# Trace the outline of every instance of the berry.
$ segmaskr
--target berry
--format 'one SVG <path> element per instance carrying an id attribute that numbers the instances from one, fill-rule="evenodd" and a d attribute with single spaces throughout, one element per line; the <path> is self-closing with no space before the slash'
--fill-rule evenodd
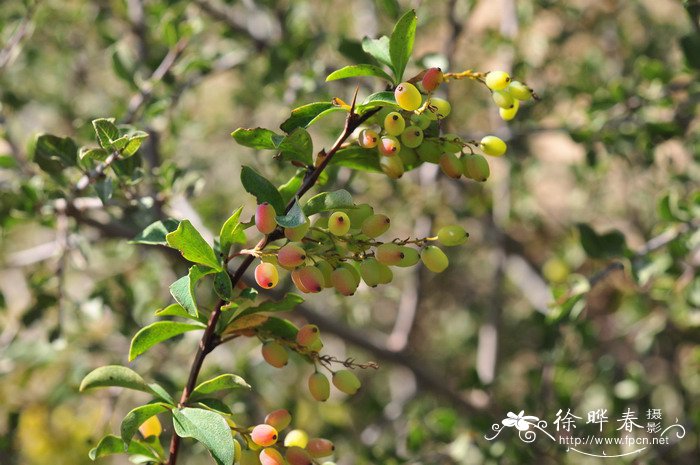
<path id="1" fill-rule="evenodd" d="M 292 228 L 284 228 L 284 234 L 287 239 L 291 241 L 297 242 L 302 240 L 305 236 L 308 231 L 310 226 L 310 222 L 307 218 L 305 223 L 299 226 Z"/>
<path id="2" fill-rule="evenodd" d="M 460 178 L 463 173 L 463 166 L 461 161 L 452 153 L 445 153 L 440 156 L 439 163 L 440 167 L 445 174 L 450 177 L 456 179 Z"/>
<path id="3" fill-rule="evenodd" d="M 241 451 L 240 460 L 240 465 L 260 465 L 261 463 L 259 459 L 259 454 L 256 450 L 247 449 Z"/>
<path id="4" fill-rule="evenodd" d="M 413 266 L 419 262 L 420 258 L 420 254 L 416 249 L 409 247 L 405 246 L 401 246 L 400 248 L 402 255 L 403 253 L 403 257 L 397 264 L 397 266 L 402 267 L 408 267 Z"/>
<path id="5" fill-rule="evenodd" d="M 444 152 L 455 153 L 460 153 L 464 145 L 464 144 L 459 136 L 455 134 L 445 134 L 441 139 L 441 147 Z"/>
<path id="6" fill-rule="evenodd" d="M 379 161 L 380 167 L 387 176 L 392 179 L 398 179 L 403 175 L 405 171 L 402 159 L 396 156 L 390 157 L 381 157 Z"/>
<path id="7" fill-rule="evenodd" d="M 436 115 L 438 119 L 444 119 L 450 114 L 451 110 L 451 104 L 446 100 L 441 98 L 433 97 L 430 101 L 431 111 Z"/>
<path id="8" fill-rule="evenodd" d="M 357 266 L 355 266 L 355 262 L 344 262 L 346 263 L 341 263 L 340 267 L 346 269 L 350 272 L 353 277 L 356 286 L 360 286 L 359 285 L 361 281 L 361 275 Z"/>
<path id="9" fill-rule="evenodd" d="M 379 140 L 379 136 L 376 131 L 369 129 L 365 129 L 360 132 L 358 139 L 358 144 L 363 148 L 373 148 L 377 146 Z"/>
<path id="10" fill-rule="evenodd" d="M 400 143 L 396 137 L 390 135 L 386 135 L 381 137 L 378 147 L 378 151 L 380 154 L 388 157 L 396 155 L 400 150 L 401 146 Z"/>
<path id="11" fill-rule="evenodd" d="M 423 89 L 427 92 L 431 92 L 438 88 L 443 81 L 443 73 L 440 68 L 431 68 L 426 71 L 423 77 L 422 82 Z"/>
<path id="12" fill-rule="evenodd" d="M 334 373 L 332 377 L 332 382 L 335 387 L 342 392 L 349 395 L 354 395 L 358 391 L 361 386 L 361 382 L 354 373 L 346 369 L 341 369 Z"/>
<path id="13" fill-rule="evenodd" d="M 307 347 L 313 344 L 320 339 L 320 332 L 318 326 L 311 324 L 306 324 L 300 328 L 296 335 L 295 339 L 298 344 L 303 347 Z"/>
<path id="14" fill-rule="evenodd" d="M 362 204 L 354 206 L 356 208 L 351 208 L 340 210 L 347 214 L 350 220 L 351 229 L 359 229 L 363 221 L 374 213 L 373 207 L 368 204 Z"/>
<path id="15" fill-rule="evenodd" d="M 397 104 L 404 110 L 409 111 L 413 111 L 417 109 L 421 106 L 422 100 L 421 94 L 413 84 L 407 82 L 403 82 L 397 86 L 394 93 Z"/>
<path id="16" fill-rule="evenodd" d="M 386 117 L 383 124 L 384 130 L 387 134 L 394 136 L 398 136 L 404 131 L 405 127 L 405 121 L 401 114 L 397 112 L 390 112 Z"/>
<path id="17" fill-rule="evenodd" d="M 332 213 L 329 219 L 329 224 L 328 228 L 330 232 L 334 235 L 338 236 L 342 236 L 346 234 L 350 230 L 351 224 L 350 220 L 347 214 L 341 211 L 337 211 Z"/>
<path id="18" fill-rule="evenodd" d="M 262 349 L 261 349 L 264 360 L 270 365 L 276 368 L 281 368 L 287 365 L 288 361 L 288 353 L 284 346 L 275 341 L 268 341 L 262 345 Z"/>
<path id="19" fill-rule="evenodd" d="M 253 428 L 250 436 L 254 443 L 260 446 L 264 447 L 268 447 L 274 445 L 277 441 L 278 437 L 278 433 L 276 429 L 272 426 L 267 424 L 259 424 Z"/>
<path id="20" fill-rule="evenodd" d="M 492 71 L 487 73 L 485 77 L 485 82 L 488 88 L 495 91 L 501 90 L 505 89 L 508 85 L 510 83 L 511 79 L 508 73 L 501 71 Z"/>
<path id="21" fill-rule="evenodd" d="M 486 136 L 480 140 L 480 146 L 484 153 L 488 155 L 495 156 L 501 156 L 507 151 L 507 147 L 504 141 L 499 138 L 495 136 Z"/>
<path id="22" fill-rule="evenodd" d="M 393 273 L 391 269 L 386 265 L 379 263 L 379 284 L 389 284 L 393 279 Z"/>
<path id="23" fill-rule="evenodd" d="M 421 259 L 424 265 L 432 272 L 439 273 L 445 270 L 449 263 L 448 258 L 441 249 L 435 246 L 428 246 L 421 252 Z"/>
<path id="24" fill-rule="evenodd" d="M 437 164 L 440 156 L 442 152 L 442 147 L 439 141 L 432 139 L 424 139 L 423 143 L 418 147 L 416 149 L 417 154 L 422 161 Z"/>
<path id="25" fill-rule="evenodd" d="M 323 260 L 318 260 L 316 263 L 316 267 L 320 270 L 323 275 L 324 280 L 323 281 L 323 288 L 329 288 L 333 286 L 331 279 L 331 275 L 333 268 L 327 261 Z"/>
<path id="26" fill-rule="evenodd" d="M 325 457 L 330 455 L 334 452 L 335 448 L 332 442 L 326 439 L 319 438 L 315 438 L 310 440 L 306 447 L 306 449 L 312 457 L 316 458 Z"/>
<path id="27" fill-rule="evenodd" d="M 293 268 L 304 264 L 307 257 L 304 249 L 297 244 L 290 242 L 279 249 L 277 255 L 277 260 L 282 267 Z"/>
<path id="28" fill-rule="evenodd" d="M 276 213 L 274 207 L 267 202 L 265 202 L 257 206 L 255 217 L 255 225 L 260 232 L 264 234 L 269 234 L 275 230 L 277 226 L 276 217 Z"/>
<path id="29" fill-rule="evenodd" d="M 375 238 L 385 233 L 389 229 L 390 225 L 390 219 L 386 215 L 380 214 L 374 214 L 366 219 L 362 222 L 361 229 L 362 233 L 370 238 Z"/>
<path id="30" fill-rule="evenodd" d="M 399 154 L 399 158 L 400 158 L 405 168 L 411 168 L 417 166 L 420 162 L 420 160 L 415 149 L 411 148 L 408 148 L 404 146 Z"/>
<path id="31" fill-rule="evenodd" d="M 510 94 L 516 99 L 520 101 L 526 101 L 533 97 L 533 92 L 531 88 L 521 82 L 517 81 L 511 81 L 507 88 Z"/>
<path id="32" fill-rule="evenodd" d="M 499 114 L 501 118 L 505 121 L 509 121 L 513 119 L 516 115 L 519 109 L 520 104 L 519 100 L 514 100 L 513 105 L 509 108 L 499 108 Z"/>
<path id="33" fill-rule="evenodd" d="M 236 463 L 241 461 L 242 459 L 242 448 L 240 443 L 238 440 L 234 440 L 234 458 L 233 462 Z"/>
<path id="34" fill-rule="evenodd" d="M 299 290 L 304 293 L 310 293 L 311 291 L 305 286 L 301 280 L 301 276 L 300 269 L 296 269 L 291 272 L 291 277 L 292 281 Z"/>
<path id="35" fill-rule="evenodd" d="M 358 285 L 352 272 L 347 268 L 341 266 L 333 271 L 331 275 L 331 280 L 336 291 L 342 295 L 346 296 L 350 296 L 354 294 Z"/>
<path id="36" fill-rule="evenodd" d="M 308 382 L 308 387 L 309 391 L 314 399 L 320 402 L 325 402 L 329 398 L 330 394 L 330 384 L 326 376 L 319 372 L 315 372 L 309 377 Z"/>
<path id="37" fill-rule="evenodd" d="M 270 289 L 275 287 L 279 280 L 279 275 L 277 269 L 274 264 L 264 262 L 257 265 L 254 272 L 256 283 L 257 281 L 258 285 L 266 289 Z"/>
<path id="38" fill-rule="evenodd" d="M 405 147 L 414 148 L 418 147 L 422 143 L 423 139 L 423 131 L 420 127 L 416 126 L 408 126 L 401 135 L 401 142 Z"/>
<path id="39" fill-rule="evenodd" d="M 289 412 L 285 409 L 279 409 L 269 413 L 265 418 L 265 423 L 273 427 L 278 431 L 282 430 L 289 426 L 292 418 Z"/>
<path id="40" fill-rule="evenodd" d="M 307 434 L 305 431 L 298 429 L 294 429 L 289 432 L 285 437 L 284 442 L 284 447 L 298 447 L 303 449 L 307 446 L 309 439 Z"/>
<path id="41" fill-rule="evenodd" d="M 415 114 L 411 116 L 410 120 L 412 124 L 418 127 L 423 130 L 427 129 L 429 127 L 431 120 L 429 117 L 423 114 L 417 115 L 415 115 Z"/>
<path id="42" fill-rule="evenodd" d="M 372 258 L 367 258 L 360 263 L 359 268 L 360 273 L 362 278 L 368 286 L 373 287 L 377 286 L 379 283 L 379 278 L 380 272 L 379 267 L 380 263 L 376 259 Z"/>
<path id="43" fill-rule="evenodd" d="M 308 452 L 302 448 L 294 446 L 287 449 L 285 456 L 286 461 L 291 465 L 313 465 L 313 460 Z"/>
<path id="44" fill-rule="evenodd" d="M 471 154 L 463 156 L 464 171 L 465 175 L 470 178 L 480 182 L 486 181 L 490 175 L 490 169 L 487 160 L 483 156 L 476 154 Z"/>
<path id="45" fill-rule="evenodd" d="M 262 450 L 259 454 L 259 458 L 261 465 L 285 465 L 284 458 L 278 450 L 274 448 L 269 447 Z"/>
<path id="46" fill-rule="evenodd" d="M 492 99 L 496 105 L 503 109 L 509 109 L 513 107 L 515 99 L 505 90 L 503 91 L 492 91 Z"/>
<path id="47" fill-rule="evenodd" d="M 299 269 L 298 272 L 299 278 L 303 286 L 307 289 L 309 293 L 315 293 L 320 292 L 323 288 L 324 279 L 323 274 L 319 269 L 313 266 L 306 266 Z"/>
<path id="48" fill-rule="evenodd" d="M 375 253 L 376 259 L 381 263 L 392 266 L 397 265 L 404 256 L 400 246 L 396 244 L 392 243 L 385 243 L 378 246 Z"/>
<path id="49" fill-rule="evenodd" d="M 443 245 L 448 246 L 457 246 L 463 244 L 467 239 L 470 235 L 460 226 L 456 225 L 452 225 L 443 227 L 439 230 L 437 235 L 438 239 Z"/>

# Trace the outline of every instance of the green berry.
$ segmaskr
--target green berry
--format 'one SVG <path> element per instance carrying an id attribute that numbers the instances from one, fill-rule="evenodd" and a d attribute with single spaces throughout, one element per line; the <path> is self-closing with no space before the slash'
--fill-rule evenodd
<path id="1" fill-rule="evenodd" d="M 372 148 L 376 147 L 379 141 L 379 136 L 376 131 L 369 129 L 365 129 L 360 132 L 358 139 L 358 144 L 363 148 Z"/>
<path id="2" fill-rule="evenodd" d="M 350 272 L 353 277 L 355 284 L 355 286 L 359 286 L 359 285 L 361 281 L 361 275 L 359 271 L 359 269 L 355 264 L 355 262 L 343 262 L 345 263 L 341 263 L 340 267 L 346 269 Z"/>
<path id="3" fill-rule="evenodd" d="M 261 349 L 264 360 L 270 365 L 276 368 L 281 368 L 287 365 L 288 361 L 288 353 L 285 347 L 276 341 L 268 341 L 262 345 L 262 349 Z"/>
<path id="4" fill-rule="evenodd" d="M 333 454 L 335 448 L 332 442 L 326 439 L 316 438 L 311 439 L 307 445 L 306 449 L 312 457 L 317 458 L 325 457 Z"/>
<path id="5" fill-rule="evenodd" d="M 463 166 L 461 160 L 457 156 L 452 153 L 445 153 L 440 156 L 439 165 L 442 171 L 448 176 L 452 178 L 456 179 L 460 178 L 463 173 Z"/>
<path id="6" fill-rule="evenodd" d="M 361 382 L 354 373 L 346 369 L 341 369 L 334 373 L 332 377 L 332 382 L 335 387 L 342 392 L 349 395 L 353 395 L 359 390 L 361 386 Z"/>
<path id="7" fill-rule="evenodd" d="M 441 249 L 435 246 L 426 246 L 421 253 L 421 259 L 424 265 L 432 272 L 439 273 L 445 270 L 449 263 L 448 258 Z"/>
<path id="8" fill-rule="evenodd" d="M 287 239 L 294 242 L 299 242 L 304 238 L 310 227 L 310 222 L 308 218 L 307 218 L 305 223 L 296 227 L 292 228 L 284 228 L 284 234 Z"/>
<path id="9" fill-rule="evenodd" d="M 485 82 L 488 88 L 495 91 L 502 90 L 506 88 L 511 81 L 509 74 L 503 71 L 492 71 L 487 73 L 485 77 Z"/>
<path id="10" fill-rule="evenodd" d="M 442 153 L 442 148 L 441 143 L 437 140 L 429 138 L 423 140 L 423 142 L 420 146 L 415 149 L 420 159 L 426 162 L 437 164 L 439 162 L 439 158 Z"/>
<path id="11" fill-rule="evenodd" d="M 386 117 L 383 124 L 384 130 L 387 134 L 394 136 L 398 136 L 404 131 L 405 127 L 405 121 L 401 114 L 397 112 L 390 112 Z"/>
<path id="12" fill-rule="evenodd" d="M 330 383 L 325 375 L 319 372 L 315 372 L 309 377 L 308 382 L 308 387 L 309 391 L 314 399 L 320 402 L 325 402 L 329 398 L 330 394 Z"/>
<path id="13" fill-rule="evenodd" d="M 423 114 L 417 115 L 413 114 L 410 118 L 411 123 L 416 126 L 423 130 L 427 129 L 431 123 L 431 119 L 427 116 Z"/>
<path id="14" fill-rule="evenodd" d="M 424 90 L 427 92 L 431 92 L 437 89 L 443 81 L 443 73 L 440 68 L 434 67 L 436 68 L 431 68 L 426 71 L 421 82 Z"/>
<path id="15" fill-rule="evenodd" d="M 293 268 L 304 264 L 307 257 L 306 252 L 299 244 L 292 243 L 290 242 L 279 249 L 277 255 L 278 263 L 282 266 L 288 268 Z"/>
<path id="16" fill-rule="evenodd" d="M 403 253 L 403 257 L 397 264 L 397 266 L 402 267 L 410 267 L 416 265 L 420 259 L 420 254 L 416 249 L 409 247 L 405 246 L 401 246 L 400 248 L 402 255 Z"/>
<path id="17" fill-rule="evenodd" d="M 533 97 L 533 92 L 531 88 L 521 82 L 517 81 L 512 81 L 508 86 L 508 90 L 511 95 L 516 99 L 520 101 L 527 101 Z"/>
<path id="18" fill-rule="evenodd" d="M 380 214 L 374 214 L 363 221 L 361 226 L 361 230 L 363 234 L 370 238 L 375 238 L 380 236 L 388 230 L 390 226 L 390 219 L 386 215 Z"/>
<path id="19" fill-rule="evenodd" d="M 447 117 L 451 112 L 451 104 L 447 100 L 440 98 L 434 97 L 430 99 L 431 112 L 434 108 L 434 113 L 438 119 L 443 119 Z"/>
<path id="20" fill-rule="evenodd" d="M 291 447 L 286 450 L 285 454 L 285 458 L 289 465 L 313 465 L 313 460 L 309 453 L 305 450 L 299 447 Z"/>
<path id="21" fill-rule="evenodd" d="M 329 219 L 329 224 L 328 228 L 330 232 L 336 236 L 342 236 L 346 234 L 350 230 L 351 224 L 350 220 L 347 214 L 341 211 L 337 211 L 332 213 Z"/>
<path id="22" fill-rule="evenodd" d="M 416 87 L 412 84 L 407 82 L 401 82 L 396 88 L 394 93 L 397 104 L 404 110 L 409 111 L 413 111 L 419 108 L 422 103 L 422 98 L 420 93 Z"/>
<path id="23" fill-rule="evenodd" d="M 394 266 L 398 264 L 404 256 L 400 246 L 396 244 L 392 243 L 385 243 L 380 245 L 376 247 L 375 255 L 376 259 L 381 263 L 388 265 Z"/>
<path id="24" fill-rule="evenodd" d="M 438 232 L 437 236 L 440 243 L 446 246 L 457 246 L 463 244 L 468 239 L 469 235 L 461 226 L 455 225 L 449 225 L 441 228 Z"/>
<path id="25" fill-rule="evenodd" d="M 331 275 L 331 279 L 333 286 L 339 294 L 346 296 L 350 296 L 354 294 L 358 286 L 358 284 L 352 272 L 347 268 L 341 266 L 333 271 Z"/>
<path id="26" fill-rule="evenodd" d="M 514 100 L 513 104 L 510 108 L 504 109 L 506 108 L 499 108 L 499 116 L 505 121 L 509 121 L 513 119 L 516 115 L 519 109 L 520 104 L 519 100 Z"/>
<path id="27" fill-rule="evenodd" d="M 316 263 L 316 267 L 320 270 L 323 275 L 324 280 L 323 285 L 324 288 L 328 288 L 333 287 L 331 279 L 331 275 L 334 268 L 325 260 L 320 259 Z"/>
<path id="28" fill-rule="evenodd" d="M 265 418 L 265 423 L 272 426 L 278 431 L 283 430 L 288 427 L 291 422 L 292 417 L 288 410 L 284 409 L 279 409 L 269 413 Z"/>
<path id="29" fill-rule="evenodd" d="M 419 158 L 415 149 L 406 147 L 404 146 L 398 156 L 401 160 L 403 164 L 404 168 L 409 168 L 417 166 L 420 162 L 420 158 Z"/>
<path id="30" fill-rule="evenodd" d="M 255 269 L 254 276 L 255 274 L 255 279 L 258 285 L 266 289 L 270 289 L 275 287 L 279 281 L 279 277 L 277 269 L 274 264 L 262 262 Z"/>
<path id="31" fill-rule="evenodd" d="M 515 101 L 513 97 L 505 90 L 501 91 L 492 91 L 492 99 L 497 106 L 503 109 L 509 109 L 513 107 Z"/>
<path id="32" fill-rule="evenodd" d="M 264 447 L 268 447 L 274 445 L 277 441 L 278 437 L 278 433 L 276 429 L 272 426 L 267 424 L 259 424 L 253 428 L 250 436 L 254 443 L 260 446 Z"/>
<path id="33" fill-rule="evenodd" d="M 486 181 L 490 175 L 490 169 L 487 160 L 483 156 L 476 154 L 470 154 L 464 156 L 462 160 L 463 162 L 465 176 L 477 181 L 482 182 Z"/>
<path id="34" fill-rule="evenodd" d="M 486 136 L 480 140 L 480 146 L 484 153 L 491 156 L 501 156 L 507 151 L 507 147 L 504 141 L 499 138 L 495 136 Z"/>
<path id="35" fill-rule="evenodd" d="M 378 151 L 382 156 L 390 157 L 398 154 L 401 148 L 401 145 L 399 141 L 396 137 L 390 135 L 382 136 L 377 147 L 378 147 Z"/>
<path id="36" fill-rule="evenodd" d="M 373 287 L 377 286 L 379 283 L 379 277 L 380 271 L 379 267 L 380 263 L 376 259 L 372 258 L 367 258 L 360 263 L 359 268 L 360 273 L 362 278 L 368 286 Z"/>
<path id="37" fill-rule="evenodd" d="M 390 284 L 393 279 L 393 271 L 386 265 L 379 263 L 379 284 Z"/>
<path id="38" fill-rule="evenodd" d="M 267 447 L 260 451 L 259 458 L 261 465 L 285 465 L 283 456 L 281 454 L 276 448 Z"/>
<path id="39" fill-rule="evenodd" d="M 294 429 L 289 432 L 285 437 L 284 442 L 284 447 L 298 447 L 303 449 L 307 446 L 309 439 L 308 435 L 305 431 L 298 429 Z"/>
<path id="40" fill-rule="evenodd" d="M 389 157 L 385 156 L 381 157 L 379 161 L 380 167 L 385 174 L 392 179 L 397 179 L 401 177 L 405 171 L 404 167 L 403 162 L 400 156 L 393 156 Z"/>
<path id="41" fill-rule="evenodd" d="M 268 203 L 265 202 L 257 206 L 255 217 L 255 225 L 260 232 L 264 234 L 269 234 L 275 230 L 277 226 L 276 217 L 276 213 L 274 207 Z"/>
<path id="42" fill-rule="evenodd" d="M 423 139 L 423 130 L 416 126 L 410 126 L 405 129 L 401 135 L 401 142 L 405 147 L 414 148 L 418 147 L 422 143 Z"/>
<path id="43" fill-rule="evenodd" d="M 300 328 L 296 335 L 295 339 L 298 344 L 303 347 L 307 347 L 313 344 L 320 339 L 320 331 L 317 325 L 310 324 L 306 324 Z"/>

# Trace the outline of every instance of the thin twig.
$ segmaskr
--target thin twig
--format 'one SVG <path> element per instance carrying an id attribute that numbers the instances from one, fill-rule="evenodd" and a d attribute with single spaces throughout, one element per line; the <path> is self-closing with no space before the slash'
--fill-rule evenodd
<path id="1" fill-rule="evenodd" d="M 29 32 L 29 24 L 39 2 L 37 2 L 30 7 L 12 36 L 10 38 L 6 44 L 0 50 L 0 72 L 8 65 L 12 58 L 15 50 L 20 44 L 22 40 Z"/>

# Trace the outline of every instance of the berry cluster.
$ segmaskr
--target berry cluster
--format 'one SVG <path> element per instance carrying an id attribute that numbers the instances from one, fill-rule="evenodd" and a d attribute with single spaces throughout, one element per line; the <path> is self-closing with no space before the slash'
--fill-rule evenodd
<path id="1" fill-rule="evenodd" d="M 293 419 L 286 409 L 280 409 L 269 413 L 263 423 L 257 425 L 252 428 L 242 429 L 231 423 L 232 432 L 240 436 L 247 449 L 243 448 L 238 440 L 234 441 L 235 455 L 240 458 L 240 465 L 311 465 L 317 463 L 315 459 L 330 457 L 334 453 L 335 447 L 331 441 L 321 438 L 310 438 L 305 431 L 298 429 L 290 430 L 281 442 L 279 432 L 287 428 Z M 324 465 L 333 465 L 333 462 L 324 462 Z"/>
<path id="2" fill-rule="evenodd" d="M 353 208 L 334 211 L 328 216 L 320 216 L 312 224 L 310 220 L 294 228 L 284 228 L 285 244 L 279 247 L 269 246 L 263 251 L 250 251 L 261 259 L 255 270 L 255 279 L 259 286 L 266 289 L 274 288 L 280 280 L 278 266 L 290 272 L 293 283 L 302 293 L 317 293 L 326 288 L 333 288 L 342 295 L 349 296 L 354 294 L 362 281 L 371 288 L 393 281 L 393 273 L 390 267 L 408 267 L 416 265 L 420 261 L 430 270 L 437 273 L 444 271 L 448 265 L 448 258 L 440 248 L 428 242 L 437 241 L 446 246 L 458 245 L 466 241 L 468 234 L 460 226 L 448 226 L 441 229 L 436 237 L 398 240 L 383 242 L 376 239 L 388 231 L 391 223 L 390 218 L 382 214 L 375 214 L 371 205 L 361 204 Z M 276 214 L 271 204 L 263 203 L 256 208 L 255 223 L 260 232 L 270 235 L 276 228 Z"/>
<path id="3" fill-rule="evenodd" d="M 519 108 L 520 102 L 535 97 L 533 91 L 523 83 L 512 80 L 506 72 L 494 71 L 486 74 L 472 73 L 445 74 L 438 68 L 430 68 L 409 81 L 400 83 L 394 90 L 394 97 L 398 108 L 386 106 L 367 122 L 371 125 L 361 129 L 358 134 L 357 142 L 360 147 L 367 149 L 376 149 L 379 156 L 379 166 L 386 175 L 394 179 L 401 177 L 405 171 L 423 162 L 438 164 L 446 175 L 452 178 L 465 177 L 482 182 L 488 179 L 490 171 L 486 158 L 476 153 L 475 149 L 486 155 L 498 157 L 504 155 L 507 149 L 505 142 L 496 136 L 491 135 L 484 137 L 479 141 L 463 139 L 455 134 L 441 134 L 441 121 L 451 113 L 451 104 L 447 100 L 431 95 L 441 84 L 451 78 L 459 79 L 465 76 L 478 79 L 488 87 L 503 119 L 508 121 L 514 118 Z"/>

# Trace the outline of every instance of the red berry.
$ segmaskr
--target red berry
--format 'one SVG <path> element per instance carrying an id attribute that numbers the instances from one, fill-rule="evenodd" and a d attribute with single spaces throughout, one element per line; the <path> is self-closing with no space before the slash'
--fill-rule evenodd
<path id="1" fill-rule="evenodd" d="M 262 345 L 261 349 L 263 357 L 267 363 L 276 368 L 281 368 L 287 365 L 288 361 L 288 353 L 285 347 L 276 341 L 268 341 Z"/>
<path id="2" fill-rule="evenodd" d="M 278 433 L 276 429 L 270 425 L 266 424 L 259 424 L 253 428 L 251 434 L 251 438 L 255 444 L 264 447 L 273 446 L 277 441 L 278 437 Z"/>
<path id="3" fill-rule="evenodd" d="M 422 82 L 423 89 L 427 92 L 431 92 L 438 88 L 443 81 L 443 73 L 440 68 L 429 68 L 425 73 L 423 77 Z"/>
<path id="4" fill-rule="evenodd" d="M 291 268 L 302 265 L 306 259 L 306 251 L 298 245 L 293 243 L 288 243 L 279 249 L 277 256 L 278 261 L 281 266 Z"/>
<path id="5" fill-rule="evenodd" d="M 334 452 L 335 448 L 332 442 L 326 439 L 318 438 L 313 438 L 308 442 L 306 449 L 312 457 L 316 458 L 325 457 L 330 455 Z"/>
<path id="6" fill-rule="evenodd" d="M 272 263 L 263 262 L 258 265 L 255 269 L 254 275 L 257 283 L 263 288 L 268 289 L 275 287 L 279 281 L 279 277 L 277 269 Z"/>
<path id="7" fill-rule="evenodd" d="M 283 457 L 278 450 L 274 448 L 269 447 L 262 450 L 259 455 L 259 458 L 261 465 L 286 465 Z"/>
<path id="8" fill-rule="evenodd" d="M 289 412 L 285 409 L 279 409 L 269 413 L 265 418 L 265 423 L 273 427 L 278 431 L 285 429 L 291 422 L 291 416 Z"/>
<path id="9" fill-rule="evenodd" d="M 277 227 L 275 207 L 266 202 L 265 202 L 257 206 L 255 217 L 255 225 L 260 232 L 264 234 L 271 234 Z"/>

